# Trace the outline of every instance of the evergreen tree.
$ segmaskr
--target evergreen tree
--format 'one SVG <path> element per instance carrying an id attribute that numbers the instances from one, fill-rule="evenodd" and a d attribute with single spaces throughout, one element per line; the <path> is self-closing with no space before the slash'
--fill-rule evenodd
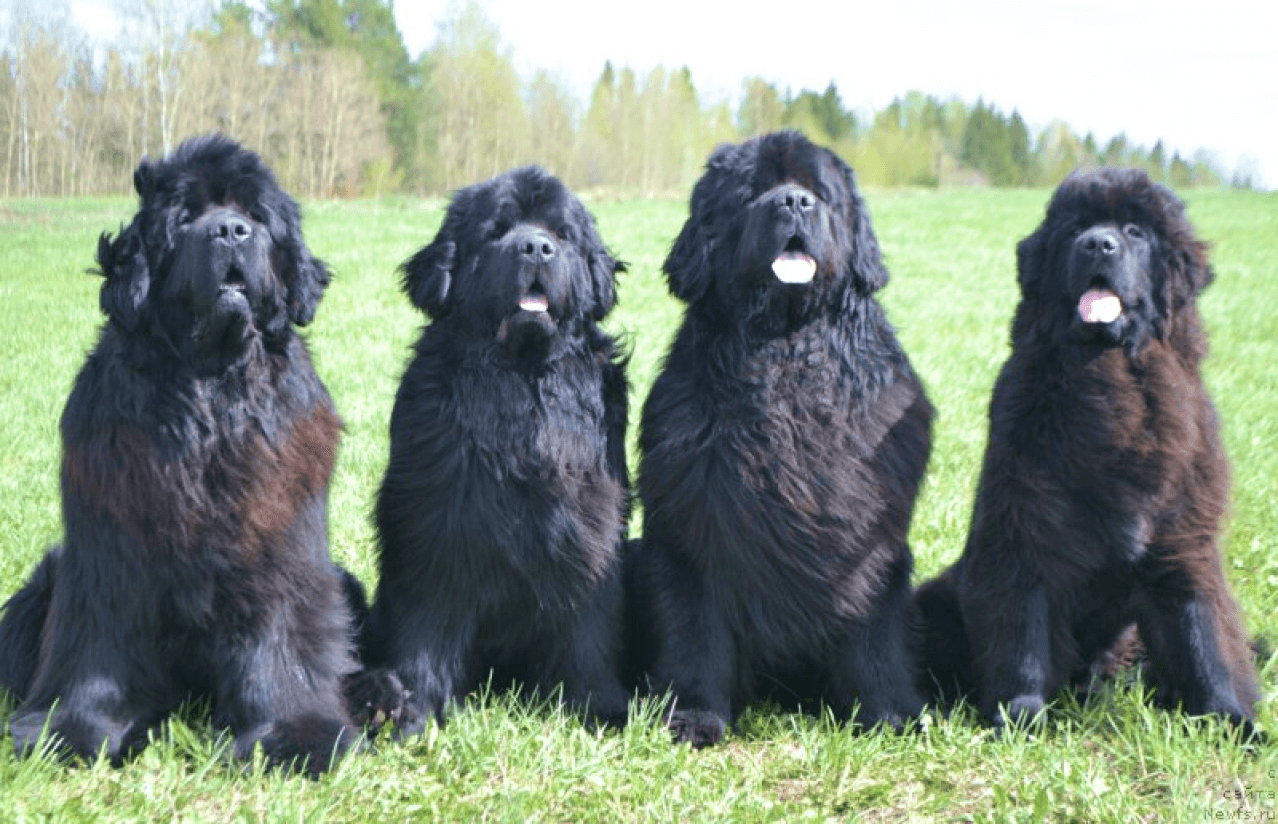
<path id="1" fill-rule="evenodd" d="M 395 22 L 392 0 L 269 0 L 266 8 L 276 18 L 275 35 L 285 48 L 330 48 L 349 49 L 360 56 L 375 87 L 382 113 L 386 121 L 387 136 L 393 149 L 395 166 L 401 175 L 421 176 L 417 154 L 423 112 L 414 88 L 421 74 L 410 60 Z"/>

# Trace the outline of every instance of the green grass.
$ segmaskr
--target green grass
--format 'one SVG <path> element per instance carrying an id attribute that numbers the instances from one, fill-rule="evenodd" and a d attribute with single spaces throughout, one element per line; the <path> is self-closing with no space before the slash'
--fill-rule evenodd
<path id="1" fill-rule="evenodd" d="M 1203 820 L 1241 808 L 1255 820 L 1274 815 L 1278 794 L 1278 747 L 1245 748 L 1216 724 L 1151 709 L 1136 688 L 1111 688 L 1085 705 L 1058 700 L 1042 733 L 996 738 L 967 711 L 908 734 L 857 734 L 824 720 L 766 708 L 753 709 L 723 746 L 700 752 L 670 745 L 650 706 L 623 732 L 590 733 L 550 704 L 477 697 L 449 725 L 407 745 L 384 744 L 347 760 L 318 782 L 241 768 L 200 707 L 181 713 L 146 752 L 123 768 L 62 766 L 42 759 L 18 760 L 0 739 L 0 819 L 123 820 L 149 819 L 220 820 L 784 820 L 940 818 L 995 820 Z M 960 190 L 945 192 L 870 192 L 867 197 L 892 275 L 883 300 L 938 410 L 933 455 L 911 533 L 920 580 L 954 558 L 962 546 L 986 432 L 985 411 L 994 376 L 1007 351 L 1008 321 L 1015 302 L 1013 245 L 1039 222 L 1048 192 Z M 16 589 L 46 546 L 59 538 L 57 421 L 67 390 L 99 324 L 96 278 L 86 276 L 98 233 L 129 218 L 133 203 L 123 199 L 0 202 L 0 560 L 0 597 Z M 397 381 L 422 319 L 398 292 L 395 266 L 431 237 L 442 216 L 442 202 L 399 199 L 305 204 L 307 239 L 337 274 L 308 337 L 319 369 L 347 423 L 330 500 L 331 543 L 335 557 L 370 584 L 376 578 L 369 508 L 387 453 L 386 424 Z M 1217 282 L 1201 301 L 1214 347 L 1205 375 L 1221 412 L 1233 471 L 1233 505 L 1225 536 L 1230 576 L 1250 629 L 1278 640 L 1278 283 L 1278 197 L 1253 193 L 1190 192 L 1190 217 L 1213 246 Z M 686 213 L 680 201 L 593 203 L 604 238 L 629 265 L 609 327 L 631 341 L 632 425 L 681 312 L 660 280 L 661 262 Z M 1274 731 L 1278 664 L 1263 661 L 1262 726 Z"/>

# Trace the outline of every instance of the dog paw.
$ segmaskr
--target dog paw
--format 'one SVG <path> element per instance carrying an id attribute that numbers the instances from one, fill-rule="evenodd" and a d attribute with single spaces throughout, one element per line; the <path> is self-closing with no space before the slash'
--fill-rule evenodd
<path id="1" fill-rule="evenodd" d="M 284 768 L 306 774 L 314 778 L 329 770 L 343 754 L 362 740 L 359 730 L 339 719 L 313 715 L 304 715 L 263 725 L 246 734 L 237 737 L 234 748 L 235 757 L 249 761 L 257 744 L 261 745 L 268 768 Z"/>
<path id="2" fill-rule="evenodd" d="M 399 729 L 413 717 L 414 712 L 409 700 L 410 694 L 396 674 L 388 669 L 377 669 L 358 672 L 346 677 L 343 683 L 343 691 L 349 711 L 355 723 L 367 730 L 374 737 L 388 723 L 393 723 Z"/>
<path id="3" fill-rule="evenodd" d="M 667 724 L 676 743 L 690 743 L 694 748 L 699 749 L 718 743 L 725 734 L 727 723 L 723 717 L 709 710 L 677 710 L 668 717 Z"/>
<path id="4" fill-rule="evenodd" d="M 1023 694 L 1015 697 L 1000 707 L 993 720 L 995 726 L 1001 729 L 1012 727 L 1029 727 L 1041 723 L 1045 706 L 1045 702 L 1041 696 L 1034 694 Z"/>

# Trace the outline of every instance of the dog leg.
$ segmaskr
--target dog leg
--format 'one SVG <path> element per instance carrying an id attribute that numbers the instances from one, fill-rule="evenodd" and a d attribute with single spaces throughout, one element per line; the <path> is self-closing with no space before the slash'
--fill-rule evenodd
<path id="1" fill-rule="evenodd" d="M 591 723 L 619 727 L 624 726 L 627 719 L 629 696 L 619 677 L 620 651 L 622 639 L 622 595 L 619 577 L 613 576 L 573 628 L 553 674 L 563 685 L 565 700 L 575 708 L 585 712 Z"/>
<path id="2" fill-rule="evenodd" d="M 1258 692 L 1249 649 L 1223 577 L 1214 563 L 1205 570 L 1219 580 L 1194 582 L 1189 590 L 1180 594 L 1166 592 L 1170 587 L 1166 578 L 1160 582 L 1161 598 L 1147 588 L 1139 610 L 1138 627 L 1151 661 L 1153 676 L 1168 702 L 1180 702 L 1191 715 L 1218 714 L 1237 724 L 1248 725 L 1254 717 Z"/>
<path id="3" fill-rule="evenodd" d="M 977 614 L 972 610 L 963 611 L 972 648 L 978 651 L 977 665 L 982 673 L 981 709 L 987 718 L 997 726 L 1026 723 L 1037 717 L 1046 704 L 1051 669 L 1050 608 L 1047 586 L 1040 582 L 1026 589 L 1019 609 L 1006 609 L 1000 614 Z"/>
<path id="4" fill-rule="evenodd" d="M 55 707 L 40 701 L 41 706 L 19 708 L 10 719 L 10 729 L 17 755 L 27 756 L 40 751 L 42 739 L 50 752 L 58 757 L 92 763 L 101 752 L 113 766 L 121 766 L 125 760 L 148 746 L 150 734 L 162 721 L 166 713 L 141 714 L 130 711 L 125 697 L 127 690 L 121 683 L 105 675 L 98 675 L 72 683 L 61 692 Z"/>
<path id="5" fill-rule="evenodd" d="M 386 665 L 397 674 L 408 697 L 393 735 L 398 739 L 420 734 L 431 719 L 443 726 L 447 712 L 456 700 L 475 685 L 468 682 L 473 678 L 470 660 L 474 630 L 469 621 L 445 620 L 429 612 L 420 604 L 415 604 L 412 613 L 392 616 L 383 614 L 376 619 L 389 636 L 386 640 Z"/>
<path id="6" fill-rule="evenodd" d="M 18 701 L 26 697 L 35 674 L 40 648 L 40 641 L 51 604 L 58 563 L 62 550 L 61 546 L 50 548 L 22 588 L 8 599 L 3 608 L 3 617 L 0 621 L 0 689 L 8 690 Z"/>
<path id="7" fill-rule="evenodd" d="M 924 703 L 915 686 L 915 670 L 908 642 L 910 626 L 910 595 L 907 569 L 902 569 L 900 574 L 893 575 L 884 594 L 867 620 L 853 624 L 841 654 L 831 666 L 827 701 L 838 717 L 847 720 L 851 715 L 853 700 L 860 701 L 856 722 L 867 728 L 883 723 L 899 731 L 908 719 L 921 714 Z"/>
<path id="8" fill-rule="evenodd" d="M 670 573 L 660 585 L 661 596 L 655 606 L 659 652 L 653 669 L 656 689 L 670 689 L 673 694 L 673 704 L 667 722 L 676 741 L 689 743 L 698 748 L 714 744 L 721 740 L 732 717 L 733 686 L 737 665 L 735 643 L 727 624 L 704 584 L 692 578 L 697 574 L 689 570 L 674 571 L 662 564 L 662 572 Z"/>
<path id="9" fill-rule="evenodd" d="M 327 771 L 361 736 L 345 711 L 341 678 L 346 656 L 344 627 L 332 626 L 329 639 L 316 641 L 314 635 L 326 631 L 298 616 L 289 617 L 281 610 L 259 627 L 254 638 L 232 645 L 226 660 L 215 662 L 219 678 L 216 699 L 217 716 L 229 724 L 235 733 L 234 754 L 239 759 L 250 759 L 256 746 L 261 743 L 268 765 L 300 770 L 314 776 Z M 308 636 L 304 643 L 298 636 L 304 634 Z"/>

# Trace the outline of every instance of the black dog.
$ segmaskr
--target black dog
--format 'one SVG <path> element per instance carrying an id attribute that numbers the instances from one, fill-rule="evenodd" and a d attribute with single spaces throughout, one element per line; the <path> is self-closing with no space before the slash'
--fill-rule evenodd
<path id="1" fill-rule="evenodd" d="M 402 733 L 416 733 L 432 715 L 441 723 L 448 704 L 493 676 L 500 682 L 517 681 L 544 693 L 562 683 L 566 701 L 605 722 L 623 722 L 629 698 L 618 677 L 621 636 L 621 543 L 630 500 L 624 451 L 627 384 L 613 341 L 598 324 L 614 305 L 614 275 L 625 268 L 608 254 L 586 209 L 559 181 L 531 166 L 458 191 L 435 239 L 406 263 L 403 285 L 413 303 L 431 316 L 398 391 L 391 422 L 391 455 L 374 513 L 381 544 L 380 579 L 371 621 L 363 637 L 367 663 L 390 667 L 412 696 L 400 719 Z"/>
<path id="2" fill-rule="evenodd" d="M 160 162 L 142 161 L 133 178 L 141 203 L 134 220 L 113 240 L 104 234 L 98 248 L 102 308 L 109 319 L 75 382 L 61 421 L 63 452 L 61 479 L 65 542 L 49 552 L 24 588 L 8 601 L 0 627 L 0 684 L 23 700 L 9 723 L 18 751 L 31 751 L 46 723 L 61 752 L 91 760 L 104 745 L 113 764 L 146 745 L 149 732 L 190 695 L 211 699 L 217 721 L 234 729 L 236 755 L 246 759 L 260 742 L 271 764 L 295 763 L 316 774 L 357 738 L 342 704 L 341 679 L 354 668 L 351 620 L 340 573 L 327 559 L 326 496 L 342 424 L 295 328 L 311 321 L 330 274 L 303 243 L 297 207 L 256 155 L 219 136 L 189 140 Z"/>
<path id="3" fill-rule="evenodd" d="M 906 640 L 912 558 L 906 539 L 912 508 L 929 453 L 932 407 L 873 294 L 888 281 L 868 213 L 846 163 L 792 131 L 717 149 L 691 196 L 691 212 L 664 265 L 672 293 L 688 302 L 686 316 L 643 410 L 639 490 L 645 511 L 642 550 L 632 564 L 637 626 L 649 631 L 639 650 L 656 688 L 672 687 L 676 704 L 669 721 L 676 738 L 700 745 L 716 742 L 743 707 L 765 694 L 806 704 L 821 700 L 841 719 L 855 714 L 859 723 L 899 725 L 922 709 Z"/>
<path id="4" fill-rule="evenodd" d="M 1136 170 L 1105 169 L 1069 177 L 1054 194 L 1042 223 L 1017 249 L 1021 299 L 1012 325 L 1012 352 L 997 381 L 990 408 L 990 435 L 967 544 L 959 563 L 919 590 L 928 688 L 950 696 L 973 693 L 984 714 L 997 724 L 1032 719 L 1060 687 L 1085 681 L 1094 668 L 1108 668 L 1114 647 L 1130 647 L 1132 622 L 1138 626 L 1162 700 L 1195 714 L 1218 713 L 1238 721 L 1252 719 L 1258 694 L 1251 654 L 1221 567 L 1216 535 L 1227 503 L 1228 465 L 1219 440 L 1216 414 L 1200 379 L 1199 364 L 1207 348 L 1194 298 L 1213 279 L 1204 244 L 1196 239 L 1175 194 Z"/>

